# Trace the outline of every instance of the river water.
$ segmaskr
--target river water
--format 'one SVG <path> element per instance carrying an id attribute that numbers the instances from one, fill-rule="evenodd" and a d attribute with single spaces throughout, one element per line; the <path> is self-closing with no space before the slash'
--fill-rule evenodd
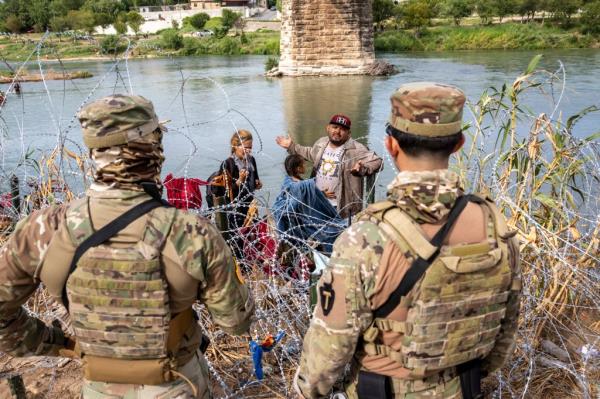
<path id="1" fill-rule="evenodd" d="M 48 151 L 57 143 L 59 131 L 66 132 L 68 148 L 80 153 L 81 135 L 74 115 L 83 102 L 115 92 L 132 91 L 153 100 L 160 120 L 169 120 L 169 130 L 164 141 L 167 160 L 163 172 L 205 178 L 210 175 L 229 154 L 228 140 L 235 128 L 246 128 L 256 133 L 254 151 L 261 177 L 265 185 L 263 198 L 271 204 L 282 180 L 285 152 L 274 143 L 274 138 L 281 134 L 289 134 L 301 144 L 309 145 L 322 135 L 329 117 L 335 113 L 346 113 L 352 120 L 352 134 L 380 154 L 386 153 L 383 147 L 384 126 L 389 114 L 389 94 L 404 82 L 423 80 L 451 83 L 463 89 L 471 102 L 475 102 L 486 88 L 510 83 L 524 70 L 535 53 L 522 51 L 490 51 L 486 52 L 414 53 L 395 55 L 379 55 L 397 66 L 401 73 L 388 78 L 356 77 L 318 78 L 314 77 L 271 79 L 263 77 L 265 56 L 215 57 L 138 60 L 116 63 L 103 61 L 70 62 L 64 64 L 67 70 L 86 70 L 94 74 L 93 78 L 83 80 L 24 83 L 22 97 L 10 96 L 1 113 L 4 133 L 1 144 L 2 191 L 6 190 L 7 176 L 31 149 L 31 158 L 39 157 L 40 151 Z M 552 113 L 556 99 L 562 98 L 554 117 L 571 115 L 588 106 L 600 103 L 600 50 L 565 50 L 561 51 L 545 51 L 540 66 L 555 72 L 563 62 L 566 79 L 566 90 L 561 97 L 561 87 L 557 83 L 554 92 L 526 97 L 526 103 L 534 113 Z M 591 114 L 578 125 L 575 134 L 584 137 L 600 129 L 600 114 Z M 378 177 L 377 198 L 384 196 L 385 186 L 393 177 L 394 169 L 387 158 L 384 172 Z M 35 175 L 33 168 L 20 166 L 16 174 L 24 178 Z M 43 70 L 62 70 L 58 63 L 43 63 Z M 75 169 L 72 178 L 76 186 L 82 180 Z M 37 61 L 27 65 L 31 69 L 38 69 Z M 467 111 L 465 119 L 472 118 Z"/>

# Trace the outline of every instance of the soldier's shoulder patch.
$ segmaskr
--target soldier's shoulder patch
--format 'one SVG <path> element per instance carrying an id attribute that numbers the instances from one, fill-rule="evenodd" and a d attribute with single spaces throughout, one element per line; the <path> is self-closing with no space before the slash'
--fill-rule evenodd
<path id="1" fill-rule="evenodd" d="M 330 315 L 329 314 L 333 308 L 334 303 L 335 299 L 335 292 L 332 286 L 332 283 L 324 283 L 319 287 L 320 305 L 324 316 Z"/>

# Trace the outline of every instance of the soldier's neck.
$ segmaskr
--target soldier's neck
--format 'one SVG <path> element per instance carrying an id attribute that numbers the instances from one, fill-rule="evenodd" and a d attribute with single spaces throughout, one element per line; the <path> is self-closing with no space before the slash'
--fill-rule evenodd
<path id="1" fill-rule="evenodd" d="M 443 169 L 448 169 L 449 163 L 449 159 L 424 158 L 420 157 L 410 157 L 403 154 L 399 154 L 395 161 L 396 167 L 401 171 L 427 171 Z"/>

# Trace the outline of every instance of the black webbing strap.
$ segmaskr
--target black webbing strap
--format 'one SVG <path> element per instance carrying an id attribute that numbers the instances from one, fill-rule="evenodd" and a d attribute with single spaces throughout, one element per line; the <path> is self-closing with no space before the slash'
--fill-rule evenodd
<path id="1" fill-rule="evenodd" d="M 100 245 L 117 234 L 131 223 L 152 210 L 165 205 L 155 199 L 151 199 L 133 207 L 91 235 L 78 246 L 73 257 L 67 277 L 63 288 L 62 297 L 63 303 L 68 310 L 69 304 L 67 294 L 66 283 L 71 274 L 75 271 L 78 262 L 82 255 L 90 248 Z"/>
<path id="2" fill-rule="evenodd" d="M 473 195 L 468 194 L 458 198 L 450 212 L 447 221 L 443 226 L 435 235 L 430 242 L 437 249 L 427 260 L 419 257 L 414 261 L 402 280 L 399 285 L 383 305 L 373 311 L 374 318 L 384 318 L 390 314 L 401 302 L 401 298 L 411 291 L 414 286 L 420 279 L 439 254 L 441 246 L 458 218 L 466 206 L 468 202 L 475 202 L 480 203 L 481 199 Z"/>

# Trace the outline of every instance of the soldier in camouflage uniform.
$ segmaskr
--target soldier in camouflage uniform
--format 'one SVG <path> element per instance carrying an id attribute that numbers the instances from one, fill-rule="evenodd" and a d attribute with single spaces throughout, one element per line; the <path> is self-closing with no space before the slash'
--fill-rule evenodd
<path id="1" fill-rule="evenodd" d="M 306 337 L 294 385 L 299 395 L 305 398 L 326 397 L 344 374 L 343 391 L 348 398 L 459 398 L 480 397 L 474 388 L 461 387 L 463 381 L 480 383 L 480 378 L 469 379 L 474 370 L 484 375 L 500 368 L 512 354 L 517 324 L 521 284 L 517 241 L 491 200 L 473 195 L 458 218 L 438 247 L 431 244 L 432 239 L 449 217 L 450 211 L 463 193 L 458 176 L 448 169 L 449 156 L 463 145 L 464 137 L 461 131 L 464 94 L 455 87 L 431 83 L 415 83 L 402 86 L 391 97 L 392 113 L 387 129 L 386 146 L 400 172 L 389 186 L 387 199 L 368 207 L 336 241 L 330 262 L 318 284 L 319 299 Z M 409 274 L 416 275 L 414 281 L 383 316 L 380 311 L 390 300 Z M 419 258 L 429 260 L 430 265 L 422 275 L 409 271 Z"/>
<path id="2" fill-rule="evenodd" d="M 82 357 L 84 373 L 83 398 L 167 398 L 210 397 L 206 360 L 200 350 L 202 335 L 191 307 L 198 300 L 206 306 L 216 324 L 229 334 L 247 333 L 255 304 L 238 274 L 230 251 L 217 229 L 204 218 L 160 204 L 160 171 L 164 160 L 162 142 L 163 130 L 149 101 L 139 96 L 113 95 L 88 104 L 79 113 L 84 139 L 95 165 L 94 181 L 84 198 L 60 206 L 51 206 L 33 213 L 19 223 L 11 237 L 0 251 L 0 351 L 16 356 L 77 354 Z M 42 282 L 51 295 L 66 305 L 71 317 L 75 334 L 68 338 L 60 329 L 44 324 L 21 307 Z M 82 254 L 76 252 L 90 236 L 142 203 L 151 203 L 154 208 L 136 218 L 107 240 L 93 245 Z M 145 190 L 143 186 L 148 184 L 158 190 Z"/>

